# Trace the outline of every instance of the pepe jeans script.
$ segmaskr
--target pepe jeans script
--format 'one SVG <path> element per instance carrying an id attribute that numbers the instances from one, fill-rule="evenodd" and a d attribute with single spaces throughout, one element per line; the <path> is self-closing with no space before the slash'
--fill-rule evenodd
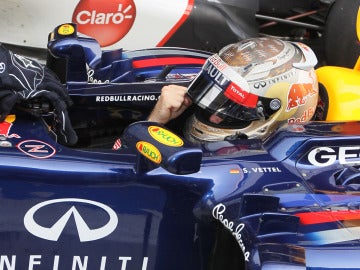
<path id="1" fill-rule="evenodd" d="M 234 222 L 224 218 L 224 214 L 226 210 L 226 206 L 220 203 L 213 208 L 212 213 L 213 217 L 221 222 L 232 234 L 236 239 L 244 255 L 245 261 L 249 261 L 250 253 L 250 252 L 246 250 L 246 247 L 242 239 L 242 235 L 241 233 L 245 226 L 244 222 L 239 224 L 234 228 Z"/>

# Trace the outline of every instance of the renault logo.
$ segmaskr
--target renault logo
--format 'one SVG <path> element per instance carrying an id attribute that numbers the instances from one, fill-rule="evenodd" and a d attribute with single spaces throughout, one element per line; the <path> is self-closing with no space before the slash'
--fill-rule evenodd
<path id="1" fill-rule="evenodd" d="M 57 241 L 63 231 L 71 216 L 74 218 L 78 233 L 80 242 L 94 241 L 105 237 L 112 233 L 118 225 L 118 219 L 116 213 L 109 207 L 101 203 L 94 201 L 75 198 L 65 198 L 61 199 L 56 199 L 43 202 L 34 206 L 25 214 L 24 221 L 25 228 L 32 234 L 40 238 L 52 241 Z M 65 204 L 73 204 L 64 215 L 63 215 L 50 227 L 46 227 L 42 226 L 35 221 L 34 216 L 38 210 L 49 205 L 58 204 Z M 109 218 L 101 228 L 90 229 L 78 211 L 75 206 L 80 203 L 86 204 L 100 208 L 108 214 Z"/>

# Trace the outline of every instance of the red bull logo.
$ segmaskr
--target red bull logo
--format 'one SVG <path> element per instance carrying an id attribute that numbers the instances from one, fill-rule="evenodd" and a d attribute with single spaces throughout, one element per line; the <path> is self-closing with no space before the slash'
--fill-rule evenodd
<path id="1" fill-rule="evenodd" d="M 311 119 L 315 112 L 315 108 L 314 107 L 310 107 L 310 108 L 304 111 L 300 117 L 293 117 L 288 119 L 288 122 L 290 125 L 299 124 L 306 122 L 310 119 Z"/>
<path id="2" fill-rule="evenodd" d="M 72 21 L 77 24 L 78 31 L 84 34 L 95 38 L 102 47 L 111 45 L 122 39 L 130 30 L 135 20 L 136 14 L 136 10 L 135 3 L 131 0 L 100 1 L 94 0 L 81 0 L 74 11 Z"/>
<path id="3" fill-rule="evenodd" d="M 212 56 L 207 60 L 211 63 L 212 63 L 218 70 L 223 71 L 228 65 L 216 54 Z"/>
<path id="4" fill-rule="evenodd" d="M 292 84 L 290 89 L 288 93 L 288 99 L 287 97 L 288 102 L 286 111 L 290 111 L 291 109 L 296 108 L 305 104 L 308 98 L 312 96 L 317 94 L 317 90 L 315 89 L 314 88 L 312 83 L 307 83 L 305 84 Z"/>
<path id="5" fill-rule="evenodd" d="M 17 134 L 11 134 L 10 132 L 12 125 L 13 127 L 13 122 L 15 121 L 16 117 L 15 115 L 8 115 L 3 122 L 0 122 L 0 137 L 11 138 L 19 138 L 21 137 Z"/>

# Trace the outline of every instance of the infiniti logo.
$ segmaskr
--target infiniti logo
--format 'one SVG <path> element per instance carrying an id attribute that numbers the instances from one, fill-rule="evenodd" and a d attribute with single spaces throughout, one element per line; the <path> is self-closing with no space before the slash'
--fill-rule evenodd
<path id="1" fill-rule="evenodd" d="M 80 241 L 83 242 L 98 240 L 107 236 L 114 231 L 118 223 L 118 219 L 116 213 L 109 207 L 101 203 L 89 200 L 74 198 L 64 198 L 62 199 L 56 199 L 43 202 L 34 206 L 25 214 L 24 221 L 25 228 L 32 234 L 40 238 L 52 241 L 57 241 L 63 231 L 71 216 L 73 216 L 75 221 Z M 70 207 L 68 211 L 61 217 L 49 228 L 40 225 L 34 220 L 34 216 L 38 210 L 49 205 L 56 204 L 65 204 L 72 203 L 76 205 L 77 203 L 88 204 L 92 206 L 95 206 L 105 211 L 109 216 L 108 222 L 101 227 L 94 229 L 90 229 L 74 205 Z"/>

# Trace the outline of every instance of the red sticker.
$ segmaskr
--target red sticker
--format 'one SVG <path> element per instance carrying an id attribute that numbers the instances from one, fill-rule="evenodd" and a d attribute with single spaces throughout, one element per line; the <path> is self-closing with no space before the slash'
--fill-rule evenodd
<path id="1" fill-rule="evenodd" d="M 10 133 L 10 131 L 13 126 L 13 122 L 15 121 L 16 117 L 15 115 L 8 115 L 3 122 L 0 122 L 0 137 L 11 138 L 21 138 L 18 134 Z"/>
<path id="2" fill-rule="evenodd" d="M 115 0 L 109 1 L 87 0 L 81 0 L 78 4 L 74 11 L 72 21 L 77 24 L 77 28 L 80 33 L 90 36 L 96 39 L 102 47 L 111 45 L 122 39 L 130 30 L 135 20 L 136 14 L 136 7 L 133 0 Z"/>
<path id="3" fill-rule="evenodd" d="M 258 96 L 255 95 L 248 92 L 244 90 L 233 82 L 231 82 L 229 86 L 227 88 L 224 93 L 225 96 L 236 103 L 243 105 L 246 105 L 247 107 L 254 108 L 256 107 L 258 99 Z"/>

